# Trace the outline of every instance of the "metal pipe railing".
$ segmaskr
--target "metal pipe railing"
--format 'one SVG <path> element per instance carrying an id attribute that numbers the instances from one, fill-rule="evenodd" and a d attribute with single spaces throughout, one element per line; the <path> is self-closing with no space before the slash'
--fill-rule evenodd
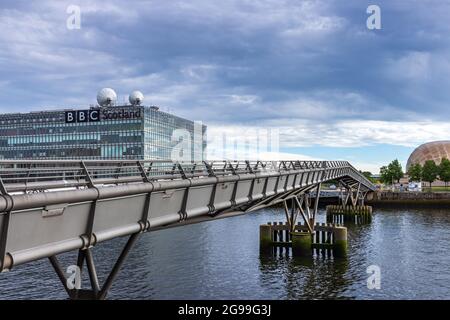
<path id="1" fill-rule="evenodd" d="M 353 179 L 370 187 L 372 183 L 346 161 L 311 161 L 291 160 L 269 161 L 251 161 L 233 160 L 190 162 L 173 162 L 169 160 L 0 160 L 0 184 L 8 191 L 24 191 L 59 188 L 67 186 L 78 187 L 88 186 L 91 182 L 95 184 L 107 184 L 165 180 L 189 179 L 215 176 L 240 175 L 254 173 L 276 172 L 283 173 L 294 171 L 345 169 Z"/>

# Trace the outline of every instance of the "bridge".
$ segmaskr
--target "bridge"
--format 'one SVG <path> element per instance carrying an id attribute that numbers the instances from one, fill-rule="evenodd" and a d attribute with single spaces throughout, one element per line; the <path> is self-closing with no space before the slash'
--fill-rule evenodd
<path id="1" fill-rule="evenodd" d="M 148 160 L 135 161 L 105 160 L 52 160 L 46 161 L 0 160 L 0 271 L 10 270 L 16 266 L 47 257 L 71 298 L 104 299 L 134 243 L 142 233 L 189 224 L 235 216 L 278 204 L 283 205 L 289 227 L 294 231 L 297 218 L 302 217 L 310 232 L 314 232 L 315 219 L 322 183 L 332 181 L 339 184 L 345 191 L 342 198 L 345 203 L 349 202 L 354 206 L 363 202 L 367 193 L 375 190 L 374 185 L 346 161 L 206 161 L 194 163 Z M 102 287 L 98 279 L 92 249 L 98 244 L 123 235 L 129 238 Z M 68 286 L 66 276 L 57 258 L 58 254 L 78 250 L 76 265 L 80 268 L 86 263 L 92 289 L 72 289 Z M 314 204 L 310 201 L 313 193 L 315 199 Z"/>

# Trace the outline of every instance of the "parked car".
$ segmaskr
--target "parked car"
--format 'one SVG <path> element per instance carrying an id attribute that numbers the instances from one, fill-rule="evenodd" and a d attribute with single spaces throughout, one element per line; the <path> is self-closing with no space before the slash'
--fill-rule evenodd
<path id="1" fill-rule="evenodd" d="M 408 191 L 420 191 L 418 192 L 422 191 L 422 186 L 421 182 L 409 182 L 408 187 Z"/>

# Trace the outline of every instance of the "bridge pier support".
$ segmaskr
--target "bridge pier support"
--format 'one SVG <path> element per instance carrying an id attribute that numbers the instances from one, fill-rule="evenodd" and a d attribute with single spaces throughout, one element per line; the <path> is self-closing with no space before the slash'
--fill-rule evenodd
<path id="1" fill-rule="evenodd" d="M 326 207 L 327 223 L 335 223 L 342 224 L 347 222 L 350 223 L 361 224 L 370 223 L 372 219 L 372 207 L 364 205 L 364 200 L 367 194 L 367 191 L 363 192 L 361 189 L 361 183 L 349 184 L 342 181 L 339 181 L 340 188 L 339 205 L 330 205 Z M 346 194 L 342 193 L 344 188 L 346 190 Z"/>
<path id="2" fill-rule="evenodd" d="M 270 225 L 260 225 L 260 249 L 261 253 L 269 253 L 272 249 L 272 241 L 273 243 L 272 235 L 273 231 Z"/>
<path id="3" fill-rule="evenodd" d="M 297 223 L 294 227 L 294 231 L 290 232 L 290 225 L 286 223 L 268 222 L 267 224 L 260 226 L 260 254 L 273 254 L 278 252 L 277 248 L 282 248 L 280 252 L 283 250 L 292 250 L 292 255 L 302 257 L 312 257 L 314 252 L 331 255 L 337 258 L 342 257 L 346 257 L 347 249 L 347 229 L 343 226 L 332 224 L 321 224 L 317 223 L 314 227 L 314 233 L 310 233 L 308 225 Z"/>
<path id="4" fill-rule="evenodd" d="M 100 286 L 91 249 L 89 248 L 79 250 L 77 264 L 80 274 L 74 276 L 81 278 L 82 269 L 84 262 L 86 262 L 91 286 L 91 289 L 87 289 L 75 288 L 71 289 L 68 285 L 69 279 L 60 265 L 56 256 L 50 256 L 49 260 L 57 275 L 69 296 L 70 300 L 103 300 L 105 299 L 125 260 L 131 249 L 141 233 L 137 233 L 131 235 L 124 247 L 102 287 Z"/>
<path id="5" fill-rule="evenodd" d="M 372 206 L 358 206 L 354 207 L 347 205 L 348 206 L 336 205 L 330 205 L 326 207 L 326 217 L 328 223 L 335 223 L 342 224 L 347 223 L 362 224 L 366 224 L 372 221 Z"/>
<path id="6" fill-rule="evenodd" d="M 296 231 L 291 233 L 292 237 L 292 249 L 293 255 L 298 256 L 302 256 L 307 257 L 312 256 L 312 234 L 308 232 L 298 232 Z"/>
<path id="7" fill-rule="evenodd" d="M 347 250 L 348 246 L 347 241 L 347 228 L 341 226 L 339 227 L 335 227 L 334 230 L 334 241 L 333 245 L 334 255 L 337 257 L 345 257 L 347 254 Z"/>

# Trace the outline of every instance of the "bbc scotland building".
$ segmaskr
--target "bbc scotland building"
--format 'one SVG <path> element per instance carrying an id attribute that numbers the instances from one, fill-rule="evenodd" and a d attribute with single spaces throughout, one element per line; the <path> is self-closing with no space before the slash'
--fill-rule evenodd
<path id="1" fill-rule="evenodd" d="M 142 93 L 134 92 L 130 96 L 130 105 L 114 106 L 117 97 L 112 89 L 102 89 L 97 98 L 99 105 L 86 110 L 55 110 L 25 113 L 0 114 L 0 159 L 122 159 L 151 160 L 172 159 L 174 154 L 190 152 L 190 160 L 204 160 L 206 145 L 206 126 L 161 111 L 156 107 L 140 106 L 143 99 Z M 190 139 L 183 144 L 182 139 Z M 182 159 L 186 159 L 185 153 Z M 187 151 L 185 146 L 190 147 Z"/>

